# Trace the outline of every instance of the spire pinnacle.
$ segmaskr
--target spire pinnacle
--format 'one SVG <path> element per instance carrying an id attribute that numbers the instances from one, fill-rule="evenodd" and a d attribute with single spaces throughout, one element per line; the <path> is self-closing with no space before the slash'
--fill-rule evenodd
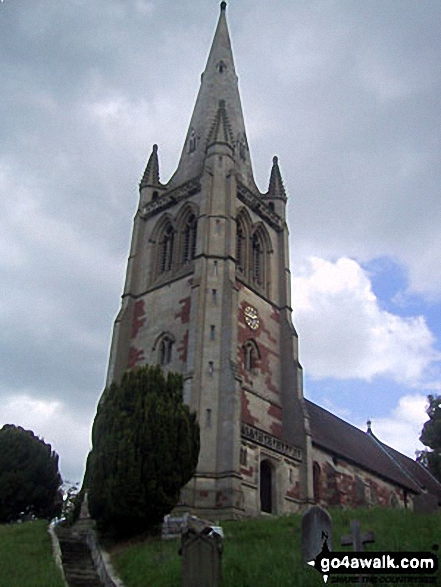
<path id="1" fill-rule="evenodd" d="M 154 143 L 152 151 L 148 160 L 144 174 L 140 183 L 140 189 L 147 186 L 159 186 L 160 184 L 159 172 L 158 149 L 158 145 Z"/>
<path id="2" fill-rule="evenodd" d="M 207 144 L 207 148 L 214 143 L 226 143 L 233 147 L 233 142 L 234 142 L 228 117 L 225 107 L 225 100 L 220 100 L 218 109 L 215 118 L 208 135 Z"/>
<path id="3" fill-rule="evenodd" d="M 271 171 L 268 191 L 266 195 L 268 197 L 278 197 L 286 200 L 287 197 L 280 171 L 278 163 L 278 157 L 274 155 L 273 159 L 273 163 Z"/>
<path id="4" fill-rule="evenodd" d="M 248 150 L 248 144 L 238 87 L 238 79 L 236 74 L 231 44 L 226 17 L 226 2 L 221 2 L 220 7 L 220 14 L 206 66 L 201 78 L 201 84 L 183 148 L 177 170 L 169 182 L 170 187 L 174 187 L 200 175 L 203 171 L 208 141 L 213 139 L 212 131 L 213 120 L 219 119 L 217 130 L 222 129 L 234 149 L 235 170 L 238 174 L 242 182 L 252 189 L 257 189 L 254 182 L 251 163 Z M 224 120 L 228 120 L 229 131 L 224 131 Z M 224 101 L 225 106 L 219 110 L 220 99 Z"/>

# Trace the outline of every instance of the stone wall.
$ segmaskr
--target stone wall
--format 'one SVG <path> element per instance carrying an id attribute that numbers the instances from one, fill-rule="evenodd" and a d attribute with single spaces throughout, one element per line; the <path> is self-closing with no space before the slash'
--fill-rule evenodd
<path id="1" fill-rule="evenodd" d="M 356 507 L 369 506 L 400 507 L 411 507 L 411 501 L 409 496 L 405 496 L 403 489 L 399 488 L 376 475 L 342 459 L 325 452 L 317 447 L 313 447 L 313 464 L 314 490 L 316 501 L 319 505 L 328 506 Z"/>

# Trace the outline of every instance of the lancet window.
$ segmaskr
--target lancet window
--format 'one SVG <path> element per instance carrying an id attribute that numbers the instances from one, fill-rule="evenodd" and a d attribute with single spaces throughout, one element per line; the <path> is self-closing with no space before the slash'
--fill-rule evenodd
<path id="1" fill-rule="evenodd" d="M 163 366 L 170 364 L 172 359 L 172 353 L 173 341 L 172 337 L 168 335 L 164 335 L 159 342 L 158 351 L 158 363 Z"/>
<path id="2" fill-rule="evenodd" d="M 252 281 L 260 286 L 263 284 L 264 270 L 264 261 L 263 254 L 264 252 L 261 240 L 258 234 L 254 234 L 252 240 Z"/>
<path id="3" fill-rule="evenodd" d="M 192 213 L 187 219 L 183 228 L 182 235 L 183 236 L 182 243 L 182 263 L 184 264 L 188 263 L 195 258 L 196 254 L 197 232 L 197 221 L 195 216 Z"/>
<path id="4" fill-rule="evenodd" d="M 256 371 L 259 357 L 259 353 L 257 345 L 253 340 L 248 340 L 245 344 L 243 348 L 244 356 L 244 365 L 245 371 L 251 373 L 255 373 Z"/>
<path id="5" fill-rule="evenodd" d="M 167 223 L 163 230 L 159 244 L 159 274 L 161 274 L 170 271 L 172 268 L 173 258 L 174 230 L 171 223 Z"/>

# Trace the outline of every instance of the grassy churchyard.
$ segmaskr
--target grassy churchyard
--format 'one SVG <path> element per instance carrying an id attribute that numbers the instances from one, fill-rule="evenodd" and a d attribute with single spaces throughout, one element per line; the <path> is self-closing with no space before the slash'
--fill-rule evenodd
<path id="1" fill-rule="evenodd" d="M 226 522 L 222 524 L 225 535 L 222 561 L 223 587 L 313 587 L 325 584 L 318 572 L 301 564 L 301 515 L 277 518 L 265 517 L 237 522 Z M 386 552 L 391 551 L 435 552 L 434 545 L 441 545 L 441 512 L 425 515 L 399 510 L 379 509 L 332 510 L 334 550 L 351 552 L 351 547 L 339 547 L 340 537 L 349 533 L 350 519 L 360 520 L 362 532 L 371 531 L 375 532 L 375 543 L 366 546 L 366 551 Z M 45 520 L 20 524 L 0 526 L 0 587 L 62 587 L 61 576 L 53 560 L 50 539 Z M 180 558 L 178 554 L 179 540 L 166 541 L 150 537 L 143 541 L 135 540 L 114 545 L 111 550 L 112 562 L 126 587 L 180 587 Z"/>
<path id="2" fill-rule="evenodd" d="M 276 518 L 266 517 L 237 522 L 224 522 L 222 526 L 225 534 L 222 563 L 223 587 L 313 587 L 324 585 L 322 577 L 316 570 L 303 566 L 301 562 L 301 515 Z M 352 552 L 351 547 L 340 547 L 340 537 L 349 533 L 350 519 L 360 520 L 362 531 L 374 531 L 376 543 L 365 546 L 365 550 L 373 552 L 402 551 L 433 551 L 434 545 L 441 545 L 441 513 L 422 515 L 400 510 L 379 509 L 331 510 L 333 524 L 334 550 Z M 142 542 L 133 542 L 116 546 L 111 552 L 113 564 L 126 587 L 180 587 L 180 558 L 178 554 L 179 540 L 165 541 L 150 538 Z"/>
<path id="3" fill-rule="evenodd" d="M 56 566 L 52 553 L 51 540 L 47 530 L 48 523 L 42 520 L 22 524 L 0 525 L 0 587 L 63 587 L 60 571 Z"/>

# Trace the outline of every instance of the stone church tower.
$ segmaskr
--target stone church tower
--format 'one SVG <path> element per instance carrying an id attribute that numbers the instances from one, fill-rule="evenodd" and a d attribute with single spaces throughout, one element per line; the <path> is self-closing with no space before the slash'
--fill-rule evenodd
<path id="1" fill-rule="evenodd" d="M 276 156 L 273 160 L 267 193 L 260 193 L 254 180 L 226 17 L 226 3 L 222 2 L 219 20 L 177 169 L 167 184 L 160 181 L 157 145 L 154 146 L 141 181 L 139 206 L 135 216 L 133 234 L 121 309 L 115 322 L 107 383 L 120 379 L 125 370 L 143 364 L 161 364 L 164 369 L 181 372 L 185 380 L 184 396 L 191 409 L 197 411 L 201 432 L 201 451 L 196 475 L 182 492 L 180 507 L 214 518 L 231 517 L 267 512 L 279 514 L 297 510 L 312 494 L 312 474 L 309 466 L 311 447 L 302 393 L 302 371 L 298 361 L 297 336 L 291 320 L 288 234 L 285 213 L 287 199 Z"/>

